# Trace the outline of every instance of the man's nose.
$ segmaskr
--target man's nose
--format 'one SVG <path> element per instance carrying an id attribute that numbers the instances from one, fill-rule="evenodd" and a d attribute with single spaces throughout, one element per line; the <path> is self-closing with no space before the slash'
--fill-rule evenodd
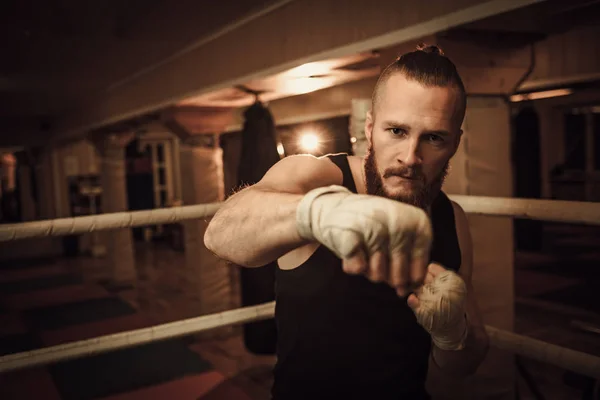
<path id="1" fill-rule="evenodd" d="M 409 139 L 407 145 L 406 151 L 404 152 L 402 161 L 405 165 L 410 166 L 417 166 L 422 164 L 422 159 L 420 145 L 420 141 L 417 139 Z"/>

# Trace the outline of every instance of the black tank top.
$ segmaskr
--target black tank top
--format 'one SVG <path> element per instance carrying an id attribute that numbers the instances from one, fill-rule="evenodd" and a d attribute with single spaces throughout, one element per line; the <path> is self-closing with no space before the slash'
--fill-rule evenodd
<path id="1" fill-rule="evenodd" d="M 323 245 L 303 264 L 293 270 L 276 270 L 276 307 L 275 318 L 278 332 L 277 355 L 272 392 L 273 400 L 363 399 L 394 400 L 407 399 L 416 400 L 429 398 L 424 389 L 431 346 L 430 335 L 417 323 L 413 312 L 406 303 L 406 299 L 398 297 L 393 289 L 382 283 L 373 283 L 361 276 L 353 276 L 343 273 L 341 260 Z M 431 259 L 457 272 L 461 263 L 461 255 L 456 232 L 453 209 L 448 197 L 441 192 L 432 205 L 432 221 L 434 236 Z M 343 185 L 353 192 L 357 192 L 346 154 L 338 154 L 327 156 L 343 171 Z"/>

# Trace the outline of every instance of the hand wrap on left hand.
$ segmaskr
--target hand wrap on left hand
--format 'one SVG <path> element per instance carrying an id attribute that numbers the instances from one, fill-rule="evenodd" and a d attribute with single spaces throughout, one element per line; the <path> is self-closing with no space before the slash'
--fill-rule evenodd
<path id="1" fill-rule="evenodd" d="M 418 322 L 431 334 L 433 342 L 437 347 L 443 350 L 461 350 L 464 346 L 468 331 L 468 325 L 466 317 L 466 309 L 467 287 L 463 279 L 454 272 L 434 264 L 429 267 L 430 272 L 425 284 L 416 292 L 416 301 L 412 294 L 409 298 L 409 304 L 415 313 Z"/>

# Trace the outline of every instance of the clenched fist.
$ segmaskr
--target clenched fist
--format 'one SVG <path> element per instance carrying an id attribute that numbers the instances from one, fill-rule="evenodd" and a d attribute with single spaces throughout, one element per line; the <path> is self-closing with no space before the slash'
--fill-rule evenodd
<path id="1" fill-rule="evenodd" d="M 431 223 L 426 213 L 419 208 L 400 202 L 378 196 L 355 194 L 343 187 L 334 185 L 313 190 L 306 194 L 298 205 L 296 216 L 298 232 L 306 240 L 317 241 L 328 248 L 342 259 L 345 272 L 352 274 L 361 274 L 375 282 L 385 282 L 397 290 L 399 295 L 404 296 L 412 289 L 422 285 L 426 275 L 432 238 Z"/>
<path id="2" fill-rule="evenodd" d="M 445 350 L 458 350 L 463 349 L 468 330 L 468 326 L 466 318 L 466 308 L 467 288 L 463 279 L 453 271 L 448 270 L 437 264 L 433 263 L 428 266 L 428 273 L 425 279 L 425 284 L 408 297 L 408 304 L 414 311 L 419 324 L 430 333 L 434 344 L 439 348 Z"/>

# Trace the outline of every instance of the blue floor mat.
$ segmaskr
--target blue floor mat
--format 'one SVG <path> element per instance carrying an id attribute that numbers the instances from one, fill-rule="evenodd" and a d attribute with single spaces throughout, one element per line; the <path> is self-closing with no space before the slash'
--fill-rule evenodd
<path id="1" fill-rule="evenodd" d="M 87 323 L 133 314 L 137 311 L 132 306 L 119 298 L 113 297 L 106 297 L 108 298 L 93 299 L 71 303 L 54 306 L 32 309 L 24 311 L 23 315 L 29 326 L 39 330 L 48 330 L 59 329 L 75 325 Z"/>
<path id="2" fill-rule="evenodd" d="M 38 290 L 51 289 L 63 286 L 79 284 L 83 282 L 80 277 L 72 274 L 59 274 L 55 275 L 43 276 L 35 278 L 6 282 L 0 282 L 0 294 L 15 294 L 28 292 Z"/>
<path id="3" fill-rule="evenodd" d="M 212 366 L 197 354 L 189 349 L 183 340 L 174 339 L 121 350 L 56 364 L 49 367 L 55 383 L 63 400 L 84 400 L 113 395 L 120 393 L 132 391 L 146 386 L 155 385 L 176 379 L 188 375 L 193 375 L 212 370 Z"/>

